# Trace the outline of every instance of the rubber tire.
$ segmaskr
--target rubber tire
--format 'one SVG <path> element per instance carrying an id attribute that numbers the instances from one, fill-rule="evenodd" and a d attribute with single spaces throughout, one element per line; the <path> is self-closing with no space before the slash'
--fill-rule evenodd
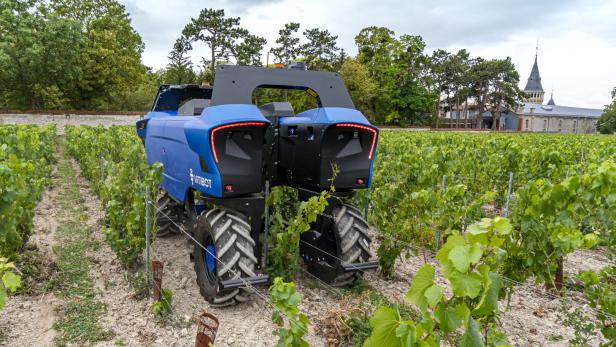
<path id="1" fill-rule="evenodd" d="M 250 226 L 244 217 L 240 214 L 229 210 L 219 209 L 213 209 L 201 213 L 197 218 L 197 227 L 195 233 L 195 237 L 203 247 L 213 244 L 216 249 L 217 264 L 215 280 L 209 279 L 205 269 L 203 255 L 204 249 L 199 245 L 195 244 L 193 250 L 194 266 L 201 295 L 213 306 L 227 306 L 247 301 L 252 290 L 245 288 L 232 289 L 219 291 L 218 285 L 219 281 L 244 277 L 255 276 L 257 261 L 254 252 L 255 242 L 250 235 Z"/>
<path id="2" fill-rule="evenodd" d="M 342 260 L 344 264 L 361 263 L 366 262 L 371 258 L 370 249 L 370 244 L 371 240 L 368 234 L 369 226 L 362 216 L 360 211 L 354 206 L 347 204 L 342 204 L 333 210 L 334 221 L 334 232 L 338 245 L 337 244 L 338 253 L 336 256 Z M 354 271 L 340 274 L 329 284 L 336 287 L 342 287 L 351 285 L 360 278 L 362 277 L 362 271 Z"/>
<path id="3" fill-rule="evenodd" d="M 183 206 L 170 197 L 166 192 L 157 201 L 156 221 L 157 227 L 156 236 L 163 237 L 181 233 L 179 226 L 182 226 L 183 220 Z"/>

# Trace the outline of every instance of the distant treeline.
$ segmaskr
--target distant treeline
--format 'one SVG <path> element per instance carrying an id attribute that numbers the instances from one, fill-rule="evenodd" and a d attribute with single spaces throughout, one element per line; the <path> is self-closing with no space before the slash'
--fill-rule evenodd
<path id="1" fill-rule="evenodd" d="M 293 61 L 304 61 L 310 70 L 324 70 L 339 72 L 346 84 L 357 108 L 376 123 L 418 125 L 430 124 L 438 114 L 455 107 L 465 114 L 466 100 L 472 99 L 479 111 L 491 111 L 498 117 L 504 110 L 516 107 L 523 94 L 518 88 L 519 76 L 510 58 L 489 60 L 474 58 L 464 49 L 452 54 L 441 49 L 427 55 L 422 37 L 417 35 L 396 35 L 392 30 L 382 27 L 368 27 L 361 30 L 354 39 L 359 53 L 353 58 L 337 45 L 338 37 L 323 28 L 301 28 L 299 23 L 288 23 L 281 29 L 273 47 L 269 52 L 263 52 L 267 40 L 252 34 L 240 24 L 240 17 L 226 17 L 224 10 L 204 9 L 186 25 L 180 36 L 171 48 L 168 66 L 155 72 L 141 62 L 144 45 L 140 35 L 134 30 L 125 7 L 114 0 L 0 0 L 0 108 L 21 109 L 83 109 L 107 111 L 144 111 L 149 108 L 158 85 L 162 83 L 174 84 L 211 82 L 215 66 L 219 64 L 261 65 L 265 62 L 287 64 Z M 205 44 L 210 52 L 195 67 L 188 56 L 194 44 Z M 309 107 L 313 101 L 298 93 L 288 93 L 284 95 L 297 108 Z M 254 95 L 260 103 L 277 97 L 271 91 Z"/>

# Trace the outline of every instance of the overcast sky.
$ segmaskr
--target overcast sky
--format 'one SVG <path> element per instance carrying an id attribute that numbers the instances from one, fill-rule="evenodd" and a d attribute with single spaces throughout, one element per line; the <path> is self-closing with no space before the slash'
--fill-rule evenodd
<path id="1" fill-rule="evenodd" d="M 267 50 L 273 44 L 281 27 L 288 22 L 299 22 L 302 29 L 318 27 L 338 35 L 338 45 L 354 56 L 357 51 L 353 38 L 362 28 L 370 26 L 385 26 L 395 31 L 396 35 L 407 34 L 421 35 L 427 44 L 428 53 L 440 48 L 452 51 L 465 47 L 474 56 L 489 58 L 511 57 L 521 77 L 520 85 L 524 87 L 534 60 L 536 42 L 539 41 L 539 66 L 547 101 L 553 88 L 556 104 L 572 106 L 601 108 L 611 100 L 610 93 L 616 82 L 616 0 L 587 0 L 583 1 L 557 0 L 522 0 L 512 1 L 478 0 L 463 1 L 459 0 L 422 1 L 364 0 L 347 1 L 337 0 L 215 0 L 211 1 L 195 0 L 120 0 L 130 13 L 134 26 L 145 42 L 144 63 L 156 69 L 166 66 L 168 52 L 186 24 L 204 8 L 224 8 L 228 16 L 241 17 L 241 25 L 254 34 L 265 37 L 268 41 Z M 197 45 L 191 55 L 196 64 L 206 52 L 205 46 Z"/>

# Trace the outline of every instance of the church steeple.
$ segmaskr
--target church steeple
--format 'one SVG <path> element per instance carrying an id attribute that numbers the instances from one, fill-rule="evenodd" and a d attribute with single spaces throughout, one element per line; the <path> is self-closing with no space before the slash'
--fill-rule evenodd
<path id="1" fill-rule="evenodd" d="M 535 103 L 543 103 L 544 91 L 541 83 L 541 79 L 538 66 L 538 45 L 536 51 L 535 60 L 529 77 L 524 91 L 527 95 L 526 102 Z"/>
<path id="2" fill-rule="evenodd" d="M 547 104 L 548 105 L 555 106 L 555 103 L 553 97 L 553 89 L 551 93 L 550 99 Z"/>

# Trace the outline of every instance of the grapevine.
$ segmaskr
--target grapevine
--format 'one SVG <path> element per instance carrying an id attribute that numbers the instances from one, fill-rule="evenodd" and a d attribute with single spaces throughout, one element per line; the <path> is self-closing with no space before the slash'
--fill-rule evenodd
<path id="1" fill-rule="evenodd" d="M 573 175 L 556 184 L 540 179 L 529 183 L 518 192 L 518 205 L 512 216 L 515 233 L 513 240 L 507 247 L 510 256 L 508 260 L 506 274 L 521 281 L 531 274 L 554 287 L 554 275 L 561 264 L 564 257 L 577 249 L 593 247 L 603 239 L 608 240 L 609 236 L 615 231 L 616 203 L 614 196 L 616 189 L 616 163 L 607 161 L 599 165 L 590 164 L 584 173 Z"/>
<path id="2" fill-rule="evenodd" d="M 485 219 L 469 227 L 469 232 L 463 235 L 455 233 L 449 237 L 436 256 L 440 264 L 440 269 L 449 284 L 448 289 L 436 282 L 435 269 L 431 264 L 426 264 L 415 274 L 405 298 L 406 301 L 420 309 L 423 318 L 419 321 L 401 320 L 397 308 L 381 307 L 375 312 L 371 320 L 373 331 L 364 346 L 439 346 L 441 339 L 446 339 L 450 345 L 475 346 L 494 345 L 506 345 L 507 341 L 505 336 L 495 328 L 495 318 L 498 312 L 498 300 L 503 284 L 497 272 L 505 258 L 505 251 L 501 247 L 510 236 L 513 228 L 506 218 L 497 217 L 493 219 Z M 458 343 L 453 343 L 454 332 L 463 327 L 464 333 Z"/>
<path id="3" fill-rule="evenodd" d="M 15 273 L 17 269 L 12 262 L 8 262 L 6 258 L 0 258 L 0 311 L 4 308 L 6 301 L 7 291 L 14 292 L 20 287 L 21 283 L 21 277 Z"/>
<path id="4" fill-rule="evenodd" d="M 35 205 L 46 185 L 50 183 L 51 168 L 55 143 L 55 126 L 38 127 L 33 125 L 2 125 L 0 129 L 0 256 L 14 259 L 22 246 L 27 240 L 32 231 L 33 226 L 32 222 Z"/>
<path id="5" fill-rule="evenodd" d="M 300 268 L 299 246 L 301 234 L 309 230 L 311 226 L 324 211 L 328 204 L 328 200 L 336 188 L 332 185 L 329 190 L 323 191 L 318 195 L 310 197 L 307 201 L 298 201 L 296 190 L 285 187 L 274 187 L 266 202 L 272 209 L 270 230 L 272 235 L 270 239 L 271 251 L 269 258 L 270 274 L 287 279 L 293 278 Z M 339 170 L 334 165 L 333 170 L 332 183 Z"/>
<path id="6" fill-rule="evenodd" d="M 133 265 L 139 260 L 141 253 L 145 247 L 145 197 L 146 187 L 149 187 L 150 199 L 154 201 L 162 175 L 162 167 L 159 163 L 149 167 L 145 159 L 145 154 L 142 146 L 132 128 L 114 126 L 108 129 L 103 127 L 67 126 L 66 131 L 66 140 L 69 153 L 78 160 L 84 176 L 92 182 L 94 189 L 99 195 L 105 207 L 107 225 L 104 232 L 107 241 L 122 262 L 127 265 Z M 156 215 L 151 206 L 151 215 Z"/>
<path id="7" fill-rule="evenodd" d="M 396 261 L 400 256 L 411 251 L 407 244 L 414 244 L 433 249 L 453 230 L 464 230 L 475 220 L 513 212 L 531 196 L 523 196 L 523 188 L 541 179 L 546 184 L 557 184 L 571 176 L 585 175 L 592 165 L 600 165 L 605 161 L 613 163 L 616 159 L 616 138 L 607 136 L 586 136 L 518 134 L 420 133 L 383 131 L 380 138 L 369 198 L 364 193 L 357 199 L 359 204 L 369 202 L 369 222 L 376 227 L 379 244 L 378 254 L 382 273 L 391 275 Z M 593 203 L 590 211 L 592 215 L 582 227 L 584 235 L 604 224 L 601 240 L 614 236 L 605 230 L 613 230 L 614 207 Z M 510 174 L 513 178 L 513 193 L 507 194 Z M 508 197 L 513 205 L 506 212 Z M 603 186 L 603 191 L 610 190 L 609 186 Z"/>
<path id="8" fill-rule="evenodd" d="M 283 281 L 281 277 L 277 277 L 270 288 L 270 292 L 272 303 L 274 307 L 272 314 L 272 321 L 278 327 L 274 334 L 279 337 L 277 346 L 307 347 L 308 343 L 303 338 L 308 329 L 308 317 L 299 311 L 298 306 L 301 300 L 301 296 L 297 293 L 293 282 L 288 283 Z M 286 316 L 288 323 L 288 327 L 285 327 L 284 319 Z"/>

